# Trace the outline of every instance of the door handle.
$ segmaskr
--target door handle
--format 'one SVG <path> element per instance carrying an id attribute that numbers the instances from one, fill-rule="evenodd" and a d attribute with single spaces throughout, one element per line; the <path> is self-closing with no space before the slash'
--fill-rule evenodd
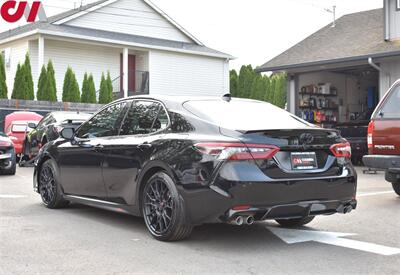
<path id="1" fill-rule="evenodd" d="M 141 150 L 145 149 L 149 149 L 152 148 L 152 144 L 151 144 L 147 142 L 143 143 L 137 146 L 137 148 L 141 149 Z"/>

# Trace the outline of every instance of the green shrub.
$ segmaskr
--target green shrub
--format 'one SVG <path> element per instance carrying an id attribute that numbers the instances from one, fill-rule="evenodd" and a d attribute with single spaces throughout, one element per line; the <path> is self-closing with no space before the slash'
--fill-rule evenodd
<path id="1" fill-rule="evenodd" d="M 88 77 L 87 73 L 85 73 L 83 82 L 82 87 L 82 91 L 81 102 L 84 103 L 96 103 L 96 91 L 94 82 L 92 74 L 91 73 Z"/>
<path id="2" fill-rule="evenodd" d="M 8 97 L 8 90 L 6 82 L 6 76 L 4 60 L 2 55 L 0 53 L 0 99 L 7 99 Z"/>
<path id="3" fill-rule="evenodd" d="M 105 77 L 103 72 L 101 79 L 100 88 L 99 99 L 99 103 L 102 104 L 107 104 L 113 101 L 112 88 L 112 82 L 110 86 L 110 84 L 111 77 L 110 79 L 108 73 L 107 79 Z M 109 78 L 110 80 L 107 80 Z M 111 86 L 111 90 L 110 88 Z"/>
<path id="4" fill-rule="evenodd" d="M 80 102 L 80 96 L 79 85 L 76 79 L 76 77 L 71 67 L 68 67 L 67 71 L 66 71 L 64 79 L 63 88 L 62 101 L 65 102 Z"/>
<path id="5" fill-rule="evenodd" d="M 28 53 L 25 55 L 24 70 L 24 80 L 26 83 L 26 90 L 24 90 L 24 98 L 28 100 L 34 100 L 35 96 L 34 95 L 34 85 L 33 81 L 32 72 L 29 54 Z"/>
<path id="6" fill-rule="evenodd" d="M 16 74 L 14 80 L 14 84 L 11 98 L 14 99 L 26 100 L 27 98 L 27 91 L 28 89 L 26 80 L 25 75 L 25 66 L 20 64 L 18 64 Z"/>
<path id="7" fill-rule="evenodd" d="M 37 100 L 42 101 L 46 101 L 46 91 L 49 85 L 48 84 L 48 74 L 45 66 L 43 64 L 41 71 L 41 73 L 38 80 L 37 91 Z"/>
<path id="8" fill-rule="evenodd" d="M 47 77 L 48 83 L 47 96 L 46 96 L 48 101 L 55 102 L 57 101 L 57 89 L 55 77 L 55 73 L 52 61 L 50 59 L 47 66 Z"/>

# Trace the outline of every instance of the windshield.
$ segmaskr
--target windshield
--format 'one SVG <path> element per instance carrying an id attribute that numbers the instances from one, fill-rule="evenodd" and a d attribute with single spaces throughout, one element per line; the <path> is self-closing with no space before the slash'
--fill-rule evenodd
<path id="1" fill-rule="evenodd" d="M 196 116 L 220 127 L 227 129 L 242 131 L 272 130 L 285 129 L 302 129 L 312 126 L 312 125 L 282 109 L 268 103 L 258 101 L 241 99 L 233 99 L 229 102 L 222 100 L 216 99 L 214 100 L 197 100 L 189 101 L 183 104 L 184 108 Z"/>

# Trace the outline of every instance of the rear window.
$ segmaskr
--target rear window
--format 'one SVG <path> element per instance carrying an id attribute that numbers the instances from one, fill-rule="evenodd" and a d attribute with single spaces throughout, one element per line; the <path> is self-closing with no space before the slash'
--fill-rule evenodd
<path id="1" fill-rule="evenodd" d="M 12 126 L 11 131 L 15 133 L 24 133 L 26 130 L 26 132 L 30 132 L 32 129 L 30 128 L 25 124 L 26 125 L 22 124 L 15 124 L 13 125 Z"/>
<path id="2" fill-rule="evenodd" d="M 394 119 L 400 118 L 400 111 L 399 107 L 400 103 L 400 85 L 394 89 L 385 102 L 381 110 L 380 109 L 380 114 L 382 118 L 396 118 Z"/>
<path id="3" fill-rule="evenodd" d="M 283 129 L 300 129 L 308 127 L 312 125 L 282 109 L 268 103 L 250 100 L 237 99 L 233 99 L 229 102 L 222 100 L 195 100 L 184 103 L 184 108 L 196 116 L 204 120 L 223 128 L 227 129 L 243 131 L 249 131 Z"/>

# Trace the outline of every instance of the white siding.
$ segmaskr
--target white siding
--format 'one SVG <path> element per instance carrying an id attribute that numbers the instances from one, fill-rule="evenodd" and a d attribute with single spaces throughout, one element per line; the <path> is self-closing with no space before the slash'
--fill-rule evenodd
<path id="1" fill-rule="evenodd" d="M 221 96 L 229 91 L 229 73 L 228 62 L 223 59 L 214 58 L 158 51 L 150 51 L 150 94 L 177 95 L 204 95 Z"/>
<path id="2" fill-rule="evenodd" d="M 2 51 L 6 49 L 10 49 L 10 66 L 6 68 L 6 75 L 8 90 L 8 97 L 10 98 L 12 93 L 13 85 L 18 63 L 23 63 L 25 59 L 25 56 L 28 51 L 28 40 L 19 40 L 17 41 L 0 45 L 0 51 Z"/>
<path id="3" fill-rule="evenodd" d="M 380 97 L 382 98 L 383 96 L 393 84 L 396 80 L 400 79 L 400 59 L 397 59 L 397 60 L 382 62 L 380 65 L 382 69 L 382 71 L 380 74 Z"/>
<path id="4" fill-rule="evenodd" d="M 82 83 L 85 72 L 92 73 L 94 78 L 96 89 L 97 91 L 99 89 L 102 72 L 110 71 L 112 80 L 120 75 L 120 55 L 122 49 L 84 44 L 45 39 L 45 54 L 44 61 L 46 65 L 50 58 L 53 62 L 53 63 L 56 74 L 57 92 L 59 102 L 62 98 L 62 91 L 64 76 L 69 65 L 72 68 L 76 75 L 80 88 L 81 88 Z M 35 87 L 39 75 L 37 74 L 37 55 L 32 54 L 32 70 L 36 72 L 34 75 Z M 32 53 L 37 53 L 38 40 L 31 42 Z"/>
<path id="5" fill-rule="evenodd" d="M 150 7 L 143 0 L 121 0 L 107 6 L 96 10 L 87 14 L 65 23 L 63 24 L 74 26 L 123 33 L 164 39 L 185 42 L 193 42 L 183 33 Z"/>

